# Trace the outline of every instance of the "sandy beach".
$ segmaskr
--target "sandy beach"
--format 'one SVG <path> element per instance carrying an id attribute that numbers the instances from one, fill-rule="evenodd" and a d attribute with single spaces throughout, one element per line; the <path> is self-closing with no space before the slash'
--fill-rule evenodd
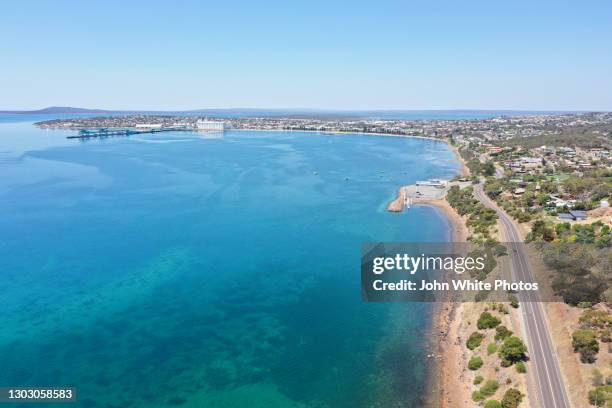
<path id="1" fill-rule="evenodd" d="M 428 401 L 428 407 L 443 408 L 469 407 L 473 406 L 471 399 L 471 383 L 466 377 L 466 368 L 467 364 L 466 355 L 461 339 L 462 335 L 459 331 L 464 304 L 455 302 L 444 302 L 436 305 L 431 330 L 433 342 L 433 356 L 436 356 L 430 376 L 430 397 Z M 445 199 L 427 200 L 415 200 L 415 205 L 426 205 L 435 207 L 448 219 L 451 225 L 451 241 L 456 242 L 466 242 L 468 231 L 464 220 L 448 203 Z"/>

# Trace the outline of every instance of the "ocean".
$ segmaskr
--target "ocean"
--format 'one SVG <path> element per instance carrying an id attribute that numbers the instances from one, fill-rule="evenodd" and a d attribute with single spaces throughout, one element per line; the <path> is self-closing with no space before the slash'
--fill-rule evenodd
<path id="1" fill-rule="evenodd" d="M 384 208 L 399 186 L 430 177 L 449 178 L 457 174 L 459 166 L 445 143 L 421 139 L 304 133 L 230 131 L 220 135 L 179 132 L 83 141 L 66 139 L 68 131 L 42 131 L 31 124 L 41 116 L 0 115 L 0 297 L 0 386 L 63 386 L 77 389 L 77 407 L 420 407 L 427 388 L 427 335 L 431 304 L 363 303 L 360 298 L 360 244 L 369 241 L 405 241 L 436 242 L 449 240 L 449 222 L 431 207 L 416 207 L 403 214 L 389 214 Z"/>

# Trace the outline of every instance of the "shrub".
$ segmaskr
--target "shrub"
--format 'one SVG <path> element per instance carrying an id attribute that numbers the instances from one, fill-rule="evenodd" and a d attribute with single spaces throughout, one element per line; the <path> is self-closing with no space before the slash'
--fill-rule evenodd
<path id="1" fill-rule="evenodd" d="M 514 388 L 511 388 L 506 391 L 503 397 L 501 405 L 502 405 L 502 408 L 517 408 L 521 402 L 523 398 L 523 394 L 518 390 Z"/>
<path id="2" fill-rule="evenodd" d="M 480 388 L 480 394 L 484 397 L 486 398 L 491 396 L 495 394 L 495 393 L 499 387 L 499 383 L 495 380 L 487 380 L 484 385 Z"/>
<path id="3" fill-rule="evenodd" d="M 470 358 L 470 359 L 468 363 L 468 368 L 473 371 L 478 370 L 483 364 L 482 358 L 478 356 L 477 356 Z"/>
<path id="4" fill-rule="evenodd" d="M 487 345 L 487 351 L 488 355 L 490 355 L 494 354 L 497 350 L 498 348 L 496 344 L 495 343 L 491 343 Z"/>
<path id="5" fill-rule="evenodd" d="M 524 362 L 522 361 L 520 361 L 516 363 L 516 369 L 518 373 L 526 373 L 526 366 Z"/>
<path id="6" fill-rule="evenodd" d="M 477 375 L 474 379 L 473 384 L 476 385 L 480 384 L 483 380 L 484 379 L 481 375 Z"/>
<path id="7" fill-rule="evenodd" d="M 479 332 L 473 332 L 469 337 L 466 344 L 468 349 L 473 350 L 481 345 L 484 335 Z"/>
<path id="8" fill-rule="evenodd" d="M 590 404 L 595 406 L 602 407 L 606 406 L 607 402 L 612 401 L 612 385 L 603 385 L 605 386 L 600 386 L 588 392 L 588 399 Z"/>
<path id="9" fill-rule="evenodd" d="M 479 391 L 474 391 L 472 394 L 472 399 L 474 402 L 478 402 L 483 401 L 485 397 L 483 397 Z"/>
<path id="10" fill-rule="evenodd" d="M 496 329 L 495 340 L 498 341 L 502 341 L 513 334 L 513 332 L 509 330 L 509 329 L 502 325 L 503 326 L 497 326 Z"/>
<path id="11" fill-rule="evenodd" d="M 602 329 L 606 327 L 612 326 L 612 315 L 606 311 L 600 310 L 585 310 L 579 319 L 580 327 L 586 329 Z"/>
<path id="12" fill-rule="evenodd" d="M 477 325 L 478 329 L 487 329 L 494 328 L 500 324 L 501 322 L 499 319 L 492 315 L 488 312 L 483 312 L 480 316 L 478 320 Z"/>
<path id="13" fill-rule="evenodd" d="M 490 400 L 486 402 L 485 401 L 484 408 L 502 408 L 502 404 L 498 401 L 494 400 Z"/>
<path id="14" fill-rule="evenodd" d="M 517 308 L 519 308 L 519 303 L 518 299 L 515 295 L 511 294 L 508 297 L 511 306 L 516 309 Z"/>
<path id="15" fill-rule="evenodd" d="M 502 345 L 499 350 L 499 356 L 502 361 L 502 366 L 506 367 L 511 365 L 516 362 L 521 361 L 525 359 L 525 353 L 527 352 L 527 348 L 520 338 L 514 336 L 510 336 L 505 339 Z"/>
<path id="16" fill-rule="evenodd" d="M 580 358 L 583 363 L 592 363 L 596 360 L 596 356 L 599 350 L 599 345 L 597 339 L 597 332 L 589 329 L 577 329 L 572 335 L 572 344 L 574 351 L 580 353 Z"/>

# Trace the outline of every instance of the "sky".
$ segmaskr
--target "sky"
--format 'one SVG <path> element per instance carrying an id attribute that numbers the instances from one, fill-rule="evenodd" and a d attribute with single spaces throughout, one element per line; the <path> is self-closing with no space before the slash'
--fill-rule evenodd
<path id="1" fill-rule="evenodd" d="M 419 1 L 214 1 L 4 1 L 0 14 L 0 110 L 69 106 L 108 109 L 180 110 L 204 108 L 400 109 L 612 110 L 612 2 L 608 1 Z"/>

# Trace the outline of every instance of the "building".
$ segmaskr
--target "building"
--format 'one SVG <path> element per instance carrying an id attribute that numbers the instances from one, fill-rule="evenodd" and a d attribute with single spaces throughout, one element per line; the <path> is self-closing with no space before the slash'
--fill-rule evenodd
<path id="1" fill-rule="evenodd" d="M 206 119 L 200 119 L 196 121 L 196 128 L 197 130 L 206 131 L 224 131 L 226 127 L 225 122 L 221 121 L 210 121 Z"/>
<path id="2" fill-rule="evenodd" d="M 572 221 L 582 221 L 587 219 L 588 217 L 586 211 L 582 211 L 574 210 L 575 211 L 570 211 L 567 213 L 562 213 L 558 214 L 558 218 L 561 220 Z"/>

